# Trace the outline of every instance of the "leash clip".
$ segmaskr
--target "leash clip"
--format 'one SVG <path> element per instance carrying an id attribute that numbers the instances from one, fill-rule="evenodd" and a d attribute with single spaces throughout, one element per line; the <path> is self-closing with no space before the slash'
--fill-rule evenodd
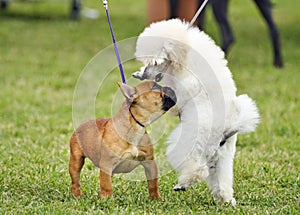
<path id="1" fill-rule="evenodd" d="M 107 0 L 103 0 L 103 5 L 106 10 L 108 10 L 108 4 Z"/>

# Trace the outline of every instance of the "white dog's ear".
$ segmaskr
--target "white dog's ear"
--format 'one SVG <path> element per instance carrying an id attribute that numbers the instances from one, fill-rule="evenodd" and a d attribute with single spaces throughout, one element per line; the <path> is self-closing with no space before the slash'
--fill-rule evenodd
<path id="1" fill-rule="evenodd" d="M 118 81 L 118 86 L 119 86 L 122 93 L 128 100 L 132 102 L 133 100 L 136 96 L 136 90 L 135 88 L 123 83 L 119 82 Z"/>

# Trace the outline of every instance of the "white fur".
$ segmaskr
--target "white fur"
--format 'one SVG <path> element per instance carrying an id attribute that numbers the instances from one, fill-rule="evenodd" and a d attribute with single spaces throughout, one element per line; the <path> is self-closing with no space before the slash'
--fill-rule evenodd
<path id="1" fill-rule="evenodd" d="M 233 163 L 237 133 L 246 133 L 254 131 L 259 121 L 259 116 L 257 108 L 253 100 L 246 95 L 236 96 L 236 88 L 222 51 L 208 35 L 196 28 L 190 28 L 188 24 L 176 19 L 153 23 L 141 33 L 137 41 L 136 56 L 148 70 L 148 77 L 152 78 L 163 70 L 164 76 L 162 82 L 175 90 L 177 97 L 177 111 L 180 116 L 180 124 L 172 131 L 167 142 L 168 146 L 167 153 L 168 160 L 180 174 L 179 183 L 173 189 L 185 189 L 202 180 L 206 180 L 214 196 L 221 202 L 230 202 L 235 206 L 235 200 L 233 196 Z M 225 146 L 220 147 L 220 143 L 226 134 L 235 134 L 226 140 Z M 140 71 L 135 73 L 134 77 L 143 77 L 144 67 Z"/>

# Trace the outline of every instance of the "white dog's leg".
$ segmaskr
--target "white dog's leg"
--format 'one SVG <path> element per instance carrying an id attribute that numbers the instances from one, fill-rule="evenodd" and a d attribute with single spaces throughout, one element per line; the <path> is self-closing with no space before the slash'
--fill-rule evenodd
<path id="1" fill-rule="evenodd" d="M 226 141 L 226 144 L 219 149 L 216 156 L 210 165 L 209 173 L 209 177 L 207 178 L 207 182 L 210 188 L 212 193 L 218 201 L 222 203 L 229 202 L 234 206 L 237 204 L 233 196 L 233 162 L 236 146 L 235 147 L 236 139 L 236 135 Z"/>
<path id="2" fill-rule="evenodd" d="M 180 174 L 179 179 L 179 184 L 175 185 L 173 189 L 176 191 L 185 191 L 191 186 L 201 181 L 201 180 L 205 180 L 208 176 L 209 172 L 208 173 L 208 168 L 205 161 L 205 164 L 198 159 L 192 159 L 194 158 L 187 160 L 181 165 L 179 170 Z"/>

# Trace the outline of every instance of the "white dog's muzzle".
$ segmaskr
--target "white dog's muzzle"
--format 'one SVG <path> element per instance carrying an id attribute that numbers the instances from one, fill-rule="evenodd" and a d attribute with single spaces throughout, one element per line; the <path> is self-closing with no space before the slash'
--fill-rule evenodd
<path id="1" fill-rule="evenodd" d="M 147 66 L 141 67 L 140 71 L 138 71 L 132 74 L 133 77 L 142 80 L 146 80 L 144 79 L 152 80 L 156 80 L 154 81 L 159 82 L 163 79 L 164 75 L 167 71 L 170 65 L 171 61 L 164 59 L 165 60 L 159 59 L 157 60 L 153 60 L 153 62 L 149 63 Z"/>

